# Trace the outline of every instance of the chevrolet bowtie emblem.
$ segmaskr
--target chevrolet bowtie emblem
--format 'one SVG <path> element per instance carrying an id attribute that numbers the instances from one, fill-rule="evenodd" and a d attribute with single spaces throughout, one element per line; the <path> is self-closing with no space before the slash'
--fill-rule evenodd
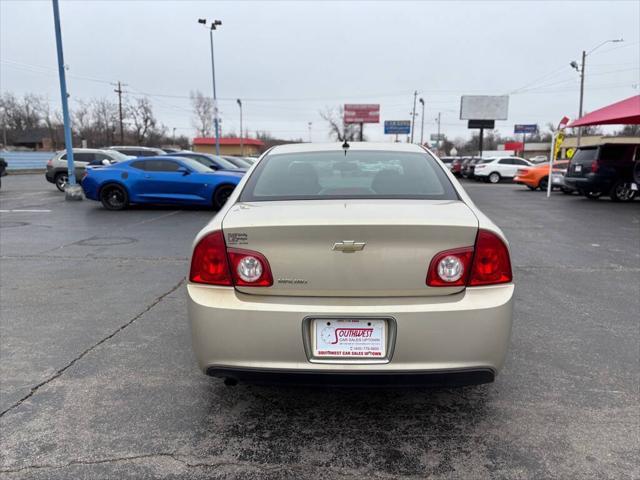
<path id="1" fill-rule="evenodd" d="M 340 251 L 346 253 L 351 253 L 363 250 L 367 242 L 357 242 L 350 240 L 347 241 L 345 241 L 334 243 L 332 250 L 335 251 Z"/>

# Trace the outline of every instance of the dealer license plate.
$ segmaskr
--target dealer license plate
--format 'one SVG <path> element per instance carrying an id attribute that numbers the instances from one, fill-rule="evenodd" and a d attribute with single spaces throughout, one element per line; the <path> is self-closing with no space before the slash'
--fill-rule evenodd
<path id="1" fill-rule="evenodd" d="M 313 323 L 314 340 L 313 345 L 313 356 L 318 357 L 349 358 L 382 358 L 386 357 L 387 325 L 386 320 L 378 319 L 315 319 Z"/>

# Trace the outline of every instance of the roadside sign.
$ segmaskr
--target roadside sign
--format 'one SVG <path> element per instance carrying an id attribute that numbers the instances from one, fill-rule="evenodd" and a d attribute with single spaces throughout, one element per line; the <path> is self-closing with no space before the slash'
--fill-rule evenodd
<path id="1" fill-rule="evenodd" d="M 471 129 L 491 129 L 495 128 L 495 121 L 493 120 L 479 120 L 475 119 L 477 120 L 468 120 L 468 128 Z"/>
<path id="2" fill-rule="evenodd" d="M 532 134 L 537 132 L 538 128 L 537 124 L 515 124 L 514 127 L 514 134 Z"/>
<path id="3" fill-rule="evenodd" d="M 509 96 L 466 95 L 465 95 L 461 97 L 460 120 L 507 120 L 508 106 Z"/>
<path id="4" fill-rule="evenodd" d="M 380 123 L 380 104 L 344 104 L 344 123 Z"/>
<path id="5" fill-rule="evenodd" d="M 388 120 L 384 122 L 384 134 L 397 134 L 406 135 L 410 134 L 411 128 L 411 124 L 410 120 Z"/>
<path id="6" fill-rule="evenodd" d="M 430 134 L 430 140 L 433 141 L 444 141 L 445 139 L 445 135 L 443 134 Z"/>

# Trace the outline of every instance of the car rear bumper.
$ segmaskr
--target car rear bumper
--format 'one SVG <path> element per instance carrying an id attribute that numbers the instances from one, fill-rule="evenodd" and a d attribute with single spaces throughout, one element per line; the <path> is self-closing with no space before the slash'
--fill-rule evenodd
<path id="1" fill-rule="evenodd" d="M 444 377 L 460 377 L 479 370 L 481 378 L 493 377 L 503 365 L 509 342 L 512 318 L 513 284 L 471 288 L 457 294 L 439 297 L 395 297 L 377 298 L 256 296 L 241 293 L 231 288 L 189 284 L 187 288 L 189 317 L 191 326 L 193 346 L 200 369 L 211 375 L 240 377 L 262 375 L 274 377 L 301 373 L 301 379 L 308 381 L 307 374 L 323 374 L 334 375 L 354 374 L 372 378 L 397 375 L 400 383 L 418 383 L 403 377 L 408 375 L 431 377 L 437 384 Z M 376 359 L 376 363 L 366 361 L 313 359 L 309 351 L 309 330 L 304 324 L 311 318 L 322 318 L 327 316 L 342 318 L 387 318 L 393 320 L 395 335 L 389 337 L 390 353 L 386 360 Z"/>
<path id="2" fill-rule="evenodd" d="M 584 191 L 593 191 L 606 192 L 612 187 L 612 181 L 607 179 L 603 179 L 588 177 L 574 177 L 564 176 L 564 183 L 571 188 Z"/>
<path id="3" fill-rule="evenodd" d="M 412 372 L 344 373 L 291 370 L 248 369 L 216 367 L 206 368 L 206 374 L 214 377 L 225 378 L 230 378 L 240 382 L 255 384 L 310 386 L 355 387 L 399 387 L 428 386 L 449 387 L 490 383 L 494 381 L 496 373 L 493 369 L 450 370 L 423 372 Z"/>

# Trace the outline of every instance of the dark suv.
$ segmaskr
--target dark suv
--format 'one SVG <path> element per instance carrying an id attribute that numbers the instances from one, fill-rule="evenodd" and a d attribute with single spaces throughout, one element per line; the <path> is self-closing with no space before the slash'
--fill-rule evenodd
<path id="1" fill-rule="evenodd" d="M 609 196 L 611 200 L 623 202 L 632 200 L 638 193 L 637 177 L 640 166 L 640 144 L 615 144 L 611 143 L 592 147 L 583 147 L 577 150 L 571 161 L 565 177 L 565 183 L 571 188 L 591 199 L 596 199 L 602 196 Z"/>

